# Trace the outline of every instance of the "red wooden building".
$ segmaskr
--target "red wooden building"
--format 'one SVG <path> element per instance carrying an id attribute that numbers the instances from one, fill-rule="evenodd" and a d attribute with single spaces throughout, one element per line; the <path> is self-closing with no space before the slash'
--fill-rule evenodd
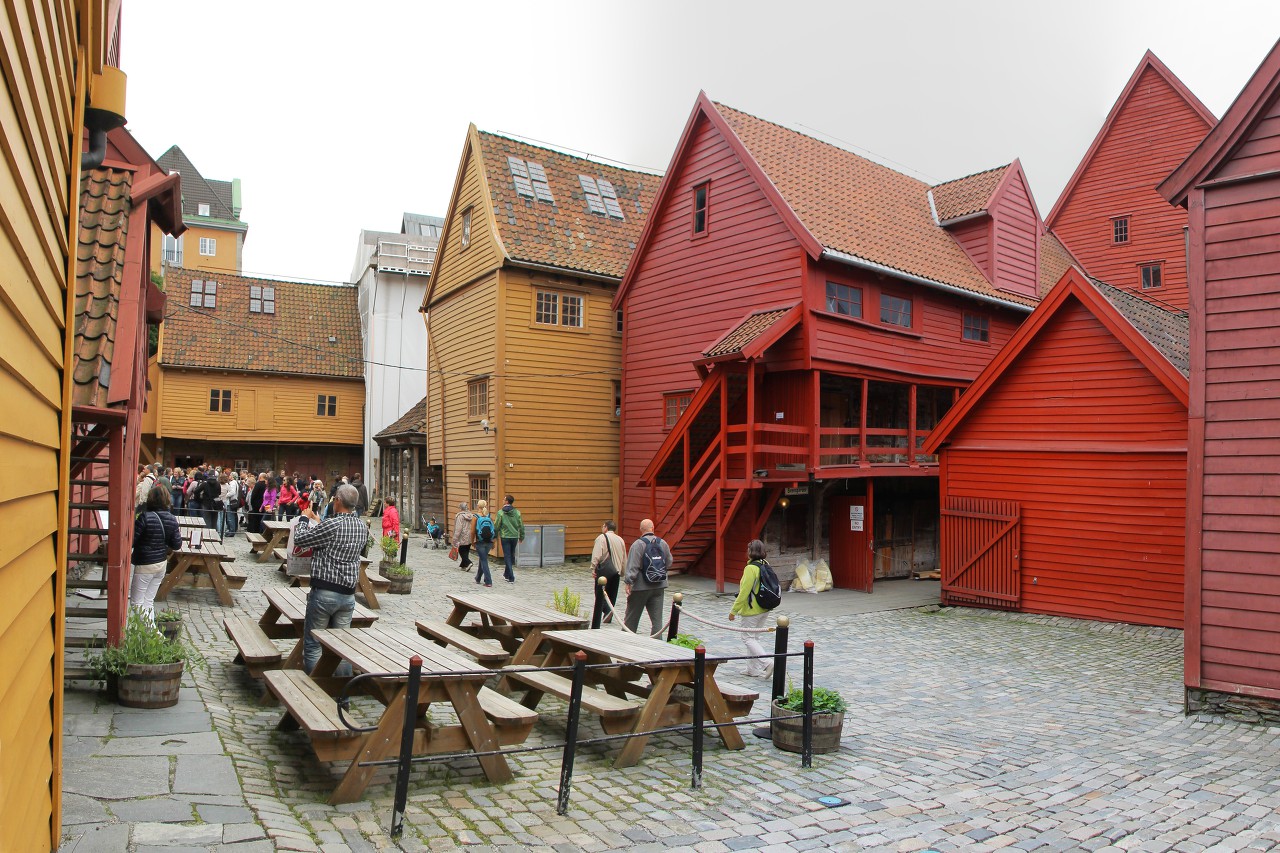
<path id="1" fill-rule="evenodd" d="M 1273 719 L 1280 720 L 1280 331 L 1280 100 L 1280 45 L 1276 44 L 1215 128 L 1159 189 L 1164 197 L 1190 211 L 1191 380 L 1186 568 L 1185 673 L 1189 705 L 1221 707 L 1224 695 L 1263 699 Z"/>
<path id="2" fill-rule="evenodd" d="M 1046 224 L 1069 249 L 1086 273 L 1119 288 L 1136 291 L 1181 311 L 1187 308 L 1185 237 L 1187 220 L 1185 211 L 1170 206 L 1156 191 L 1156 186 L 1201 141 L 1217 119 L 1152 52 L 1146 52 L 1046 220 Z"/>
<path id="3" fill-rule="evenodd" d="M 1175 627 L 1182 626 L 1188 354 L 1187 313 L 1171 311 L 1070 270 L 926 440 L 923 450 L 940 455 L 942 584 L 944 603 Z"/>
<path id="4" fill-rule="evenodd" d="M 623 313 L 622 524 L 630 532 L 647 516 L 673 545 L 677 569 L 736 580 L 748 540 L 764 532 L 773 554 L 830 558 L 836 585 L 870 591 L 874 577 L 897 576 L 936 566 L 938 509 L 936 459 L 920 449 L 926 435 L 1038 302 L 1044 282 L 1055 282 L 1071 261 L 1056 239 L 1045 233 L 1019 163 L 932 186 L 834 146 L 698 96 L 615 303 Z"/>
<path id="5" fill-rule="evenodd" d="M 71 563 L 101 570 L 68 585 L 106 590 L 108 643 L 115 644 L 122 635 L 128 603 L 134 498 L 140 455 L 141 423 L 147 397 L 148 330 L 163 319 L 165 295 L 150 279 L 149 262 L 153 220 L 166 233 L 177 235 L 183 232 L 179 176 L 166 174 L 124 128 L 109 131 L 104 162 L 82 174 L 78 231 L 76 235 L 76 296 L 74 320 L 70 500 Z M 102 616 L 100 610 L 77 603 L 67 606 L 67 616 Z M 83 672 L 68 667 L 67 677 L 85 677 Z M 78 638 L 68 638 L 67 646 L 74 645 Z"/>

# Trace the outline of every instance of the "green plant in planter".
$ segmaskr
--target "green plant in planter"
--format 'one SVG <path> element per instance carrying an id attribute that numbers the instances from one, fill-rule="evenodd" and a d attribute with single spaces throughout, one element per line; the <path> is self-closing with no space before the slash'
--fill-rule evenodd
<path id="1" fill-rule="evenodd" d="M 692 650 L 704 645 L 703 641 L 692 635 L 680 633 L 675 637 L 669 640 L 668 643 Z"/>
<path id="2" fill-rule="evenodd" d="M 571 616 L 578 617 L 580 610 L 581 598 L 580 594 L 574 593 L 567 586 L 561 591 L 557 591 L 553 592 L 553 600 L 552 607 L 557 611 Z"/>
<path id="3" fill-rule="evenodd" d="M 155 617 L 155 621 L 157 624 L 169 622 L 178 622 L 182 621 L 182 615 L 180 611 L 176 610 L 165 610 L 156 612 Z"/>
<path id="4" fill-rule="evenodd" d="M 842 713 L 847 710 L 847 703 L 837 691 L 827 688 L 814 686 L 812 693 L 812 709 L 815 714 L 823 713 L 830 714 Z M 777 701 L 779 707 L 792 712 L 802 712 L 804 707 L 804 697 L 802 688 L 789 684 L 789 689 L 785 696 Z"/>
<path id="5" fill-rule="evenodd" d="M 382 536 L 380 542 L 380 547 L 384 556 L 384 560 L 388 562 L 393 562 L 397 559 L 400 548 L 400 543 L 394 538 L 390 536 Z"/>
<path id="6" fill-rule="evenodd" d="M 405 579 L 411 579 L 414 571 L 405 565 L 395 564 L 388 567 L 385 572 L 386 576 L 390 578 Z"/>
<path id="7" fill-rule="evenodd" d="M 106 681 L 109 676 L 125 675 L 130 665 L 153 665 L 185 662 L 197 667 L 204 667 L 205 661 L 199 651 L 185 641 L 168 641 L 141 611 L 134 609 L 129 612 L 121 642 L 117 645 L 105 647 L 99 651 L 89 652 L 86 656 L 86 664 L 98 680 Z"/>

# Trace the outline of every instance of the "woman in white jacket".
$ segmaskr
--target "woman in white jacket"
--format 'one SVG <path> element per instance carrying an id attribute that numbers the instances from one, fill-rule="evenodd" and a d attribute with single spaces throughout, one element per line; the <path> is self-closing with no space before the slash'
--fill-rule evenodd
<path id="1" fill-rule="evenodd" d="M 238 480 L 224 472 L 219 478 L 220 490 L 219 497 L 220 507 L 217 527 L 220 537 L 233 536 L 237 533 L 237 515 L 239 495 L 239 487 Z"/>

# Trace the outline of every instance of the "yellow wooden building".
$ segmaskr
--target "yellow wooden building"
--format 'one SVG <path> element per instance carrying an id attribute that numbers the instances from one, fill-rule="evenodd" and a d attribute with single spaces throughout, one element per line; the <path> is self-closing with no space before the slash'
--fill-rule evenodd
<path id="1" fill-rule="evenodd" d="M 167 311 L 156 356 L 150 365 L 151 398 L 143 426 L 143 442 L 154 459 L 184 467 L 205 463 L 254 471 L 281 470 L 331 479 L 358 472 L 362 453 L 364 389 L 361 335 L 355 287 L 241 277 L 170 267 L 166 274 Z"/>
<path id="2" fill-rule="evenodd" d="M 514 494 L 527 524 L 564 524 L 566 555 L 587 554 L 603 520 L 617 516 L 621 338 L 620 319 L 610 304 L 647 217 L 660 176 L 621 168 L 477 130 L 473 124 L 468 131 L 425 304 L 428 335 L 427 441 L 431 466 L 442 467 L 443 501 L 450 519 L 460 502 L 485 498 L 495 511 L 506 493 Z"/>
<path id="3" fill-rule="evenodd" d="M 103 0 L 10 0 L 0 18 L 0 55 L 4 56 L 5 93 L 0 97 L 0 134 L 5 152 L 0 167 L 0 338 L 6 346 L 0 365 L 0 392 L 7 414 L 0 422 L 0 591 L 0 851 L 56 850 L 60 833 L 63 612 L 66 576 L 73 342 L 69 321 L 74 309 L 74 252 L 86 101 L 99 108 L 112 90 L 119 94 L 111 113 L 123 116 L 124 79 L 114 68 L 118 63 L 120 3 Z M 102 131 L 104 112 L 90 116 Z M 94 138 L 105 145 L 105 134 Z"/>
<path id="4" fill-rule="evenodd" d="M 151 270 L 160 274 L 166 265 L 195 270 L 239 274 L 243 272 L 243 246 L 249 226 L 240 219 L 242 203 L 241 180 L 224 181 L 204 177 L 178 145 L 173 145 L 156 160 L 167 173 L 180 175 L 182 184 L 182 211 L 186 232 L 176 237 L 167 236 L 157 229 L 152 234 Z"/>

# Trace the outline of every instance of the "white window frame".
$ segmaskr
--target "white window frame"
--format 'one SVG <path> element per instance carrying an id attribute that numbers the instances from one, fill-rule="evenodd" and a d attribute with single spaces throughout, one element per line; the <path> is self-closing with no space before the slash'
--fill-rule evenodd
<path id="1" fill-rule="evenodd" d="M 211 206 L 206 203 L 199 203 L 197 206 L 197 215 L 206 217 L 211 215 Z"/>
<path id="2" fill-rule="evenodd" d="M 202 237 L 199 240 L 199 255 L 209 257 L 216 255 L 216 238 Z"/>

